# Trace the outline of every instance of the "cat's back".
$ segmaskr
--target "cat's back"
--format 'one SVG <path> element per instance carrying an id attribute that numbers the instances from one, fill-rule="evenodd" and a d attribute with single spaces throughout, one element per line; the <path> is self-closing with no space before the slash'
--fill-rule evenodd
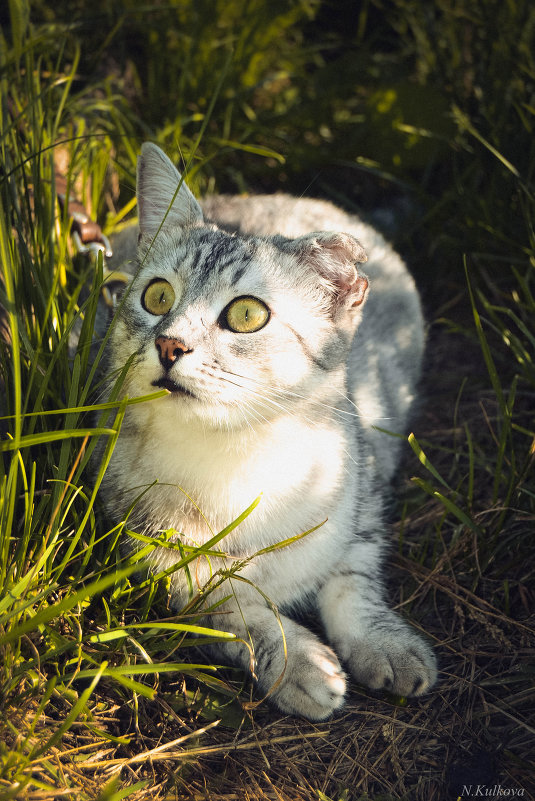
<path id="1" fill-rule="evenodd" d="M 299 198 L 280 193 L 269 195 L 252 195 L 234 196 L 216 195 L 205 198 L 201 203 L 205 217 L 226 229 L 244 235 L 269 236 L 280 235 L 292 239 L 317 231 L 335 231 L 349 233 L 356 237 L 365 248 L 368 258 L 364 271 L 373 283 L 373 291 L 366 306 L 375 305 L 374 296 L 383 295 L 387 292 L 406 293 L 403 305 L 412 305 L 409 296 L 414 300 L 411 311 L 419 310 L 419 301 L 414 282 L 402 260 L 378 230 L 355 215 L 348 213 L 327 201 L 309 198 Z"/>

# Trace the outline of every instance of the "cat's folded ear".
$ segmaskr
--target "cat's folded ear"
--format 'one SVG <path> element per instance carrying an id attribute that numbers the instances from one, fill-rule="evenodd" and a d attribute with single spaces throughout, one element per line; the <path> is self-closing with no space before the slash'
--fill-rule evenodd
<path id="1" fill-rule="evenodd" d="M 368 281 L 366 276 L 358 273 L 355 264 L 368 261 L 366 252 L 357 239 L 347 233 L 329 232 L 316 232 L 286 243 L 285 249 L 291 250 L 300 262 L 316 272 L 322 280 L 322 284 L 331 297 L 334 313 L 343 310 L 354 310 L 361 306 L 367 297 Z"/>
<path id="2" fill-rule="evenodd" d="M 157 145 L 148 142 L 143 144 L 137 165 L 137 195 L 140 233 L 151 237 L 155 236 L 163 222 L 163 229 L 194 224 L 203 220 L 202 210 L 180 174 L 169 159 Z"/>

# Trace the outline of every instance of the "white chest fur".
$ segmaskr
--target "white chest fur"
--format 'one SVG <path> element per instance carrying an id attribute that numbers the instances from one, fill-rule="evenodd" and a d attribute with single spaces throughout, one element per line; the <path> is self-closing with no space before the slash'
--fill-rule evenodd
<path id="1" fill-rule="evenodd" d="M 320 425 L 285 416 L 263 425 L 234 431 L 209 429 L 201 424 L 181 424 L 175 409 L 177 399 L 168 397 L 134 410 L 122 433 L 112 460 L 111 468 L 119 486 L 130 489 L 128 502 L 152 482 L 157 482 L 140 500 L 140 514 L 152 530 L 174 528 L 201 544 L 241 514 L 257 497 L 262 496 L 261 503 L 251 518 L 242 525 L 239 537 L 240 548 L 249 553 L 296 534 L 319 523 L 328 516 L 339 488 L 350 479 L 344 430 L 330 419 Z"/>

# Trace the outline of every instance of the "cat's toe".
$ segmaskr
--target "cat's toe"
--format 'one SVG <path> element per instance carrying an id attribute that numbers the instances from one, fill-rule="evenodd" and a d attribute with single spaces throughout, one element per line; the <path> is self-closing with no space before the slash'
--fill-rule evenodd
<path id="1" fill-rule="evenodd" d="M 346 688 L 346 677 L 334 652 L 324 644 L 312 642 L 289 658 L 285 673 L 280 685 L 271 696 L 275 704 L 283 711 L 300 715 L 308 719 L 317 721 L 324 720 L 343 704 Z"/>
<path id="2" fill-rule="evenodd" d="M 384 635 L 374 640 L 354 643 L 349 661 L 350 672 L 358 682 L 373 689 L 386 690 L 401 696 L 419 696 L 428 691 L 436 682 L 437 674 L 436 658 L 432 650 L 423 639 L 411 631 L 409 635 L 404 632 L 392 638 Z"/>

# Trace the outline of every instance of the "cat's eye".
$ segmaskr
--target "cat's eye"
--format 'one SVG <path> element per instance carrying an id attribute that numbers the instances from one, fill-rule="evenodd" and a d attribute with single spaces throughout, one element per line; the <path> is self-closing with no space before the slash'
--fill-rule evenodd
<path id="1" fill-rule="evenodd" d="M 144 309 L 154 315 L 165 315 L 171 308 L 175 300 L 175 291 L 169 282 L 163 279 L 155 279 L 148 284 L 143 293 L 141 300 Z"/>
<path id="2" fill-rule="evenodd" d="M 231 331 L 239 333 L 250 333 L 258 331 L 269 321 L 270 315 L 268 307 L 261 301 L 253 297 L 239 297 L 233 301 L 227 306 L 223 315 L 226 324 Z"/>

